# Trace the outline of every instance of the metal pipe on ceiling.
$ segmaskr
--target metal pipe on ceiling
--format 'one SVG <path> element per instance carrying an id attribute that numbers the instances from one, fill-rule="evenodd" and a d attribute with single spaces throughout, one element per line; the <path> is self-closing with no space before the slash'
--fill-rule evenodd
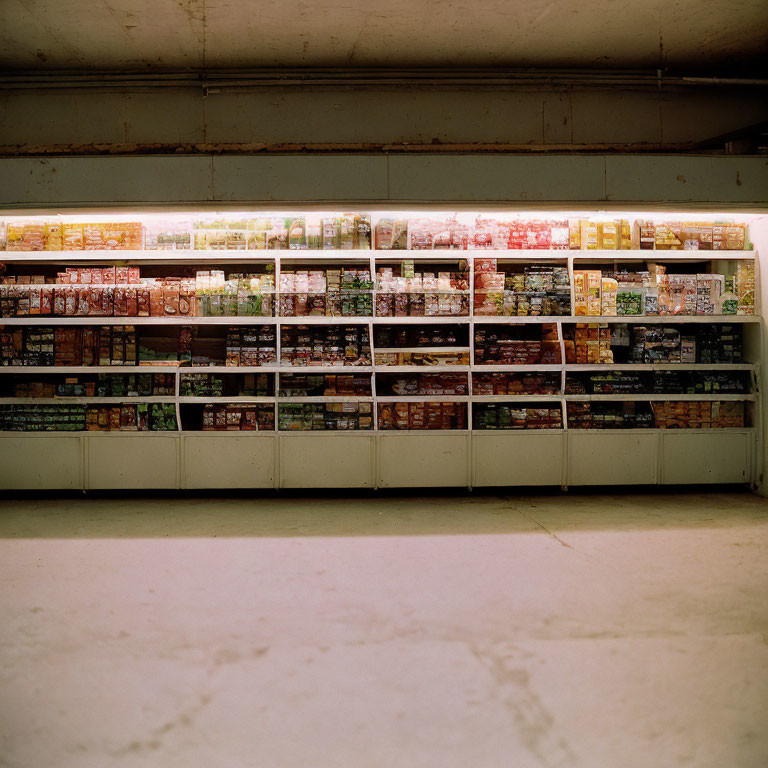
<path id="1" fill-rule="evenodd" d="M 495 90 L 515 88 L 557 89 L 617 87 L 647 89 L 711 86 L 763 88 L 768 86 L 768 79 L 704 77 L 665 74 L 659 70 L 628 70 L 610 71 L 588 70 L 486 69 L 475 68 L 450 70 L 434 68 L 412 69 L 355 69 L 337 68 L 311 69 L 274 69 L 146 72 L 87 71 L 79 70 L 5 72 L 0 75 L 0 90 L 71 90 L 94 89 L 121 90 L 168 88 L 193 88 L 215 93 L 215 89 L 284 88 L 292 87 L 333 88 L 455 88 L 468 87 Z"/>

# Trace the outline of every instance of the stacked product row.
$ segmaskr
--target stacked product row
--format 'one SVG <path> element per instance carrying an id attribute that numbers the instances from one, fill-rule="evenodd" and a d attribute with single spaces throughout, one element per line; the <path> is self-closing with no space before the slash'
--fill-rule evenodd
<path id="1" fill-rule="evenodd" d="M 70 217 L 19 217 L 0 221 L 0 250 L 17 251 L 145 250 L 264 250 L 268 249 L 331 250 L 509 249 L 616 250 L 631 249 L 676 250 L 744 250 L 746 242 L 746 227 L 737 222 L 663 221 L 617 219 L 596 221 L 576 218 L 551 219 L 454 213 L 394 217 L 357 213 L 343 213 L 335 215 L 230 216 L 219 214 L 195 216 L 146 217 L 144 221 L 76 222 Z"/>
<path id="2" fill-rule="evenodd" d="M 213 329 L 221 335 L 204 336 L 198 327 L 179 326 L 170 329 L 147 326 L 73 326 L 55 327 L 35 326 L 6 328 L 0 332 L 0 366 L 100 366 L 168 364 L 215 365 L 250 367 L 273 365 L 277 362 L 277 334 L 274 326 L 247 326 Z M 564 350 L 566 364 L 667 363 L 742 363 L 743 329 L 740 325 L 686 325 L 672 326 L 613 323 L 564 323 L 562 340 L 555 324 L 497 325 L 474 328 L 474 364 L 501 366 L 560 364 Z M 286 367 L 323 366 L 367 366 L 371 364 L 371 345 L 367 325 L 280 326 L 280 365 Z M 398 326 L 377 328 L 375 340 L 375 365 L 381 367 L 398 366 L 469 365 L 470 352 L 466 336 L 459 335 L 463 329 L 444 326 Z"/>
<path id="3" fill-rule="evenodd" d="M 0 317 L 56 316 L 61 317 L 93 316 L 102 317 L 372 317 L 376 317 L 469 316 L 471 302 L 474 316 L 571 316 L 571 283 L 568 268 L 562 265 L 524 264 L 491 258 L 474 258 L 474 291 L 470 301 L 470 277 L 465 260 L 458 260 L 458 269 L 416 270 L 415 259 L 406 259 L 377 269 L 375 300 L 370 268 L 281 269 L 276 291 L 274 265 L 264 265 L 263 273 L 228 269 L 198 270 L 188 276 L 161 274 L 162 268 L 124 267 L 67 267 L 63 272 L 8 274 L 0 279 Z M 755 311 L 755 268 L 753 259 L 735 260 L 735 274 L 708 273 L 670 274 L 666 265 L 649 261 L 647 270 L 574 269 L 573 275 L 574 316 L 619 316 L 752 315 Z"/>
<path id="4" fill-rule="evenodd" d="M 741 428 L 745 427 L 745 403 L 740 401 L 596 402 L 569 402 L 565 403 L 568 429 L 687 428 L 694 429 Z M 125 403 L 117 405 L 58 404 L 34 405 L 0 404 L 0 431 L 177 431 L 176 406 L 172 403 Z M 282 403 L 277 406 L 279 431 L 344 431 L 373 429 L 373 403 L 368 401 Z M 463 430 L 467 428 L 467 404 L 462 402 L 416 401 L 403 400 L 378 404 L 378 430 Z M 183 431 L 275 431 L 275 411 L 273 405 L 234 403 L 209 403 L 204 406 L 183 406 L 182 427 Z M 478 430 L 541 429 L 562 429 L 562 408 L 551 403 L 538 404 L 478 403 L 473 408 L 473 429 Z"/>
<path id="5" fill-rule="evenodd" d="M 653 263 L 648 271 L 574 270 L 574 315 L 579 316 L 673 315 L 752 315 L 755 311 L 755 275 L 754 260 L 739 260 L 736 266 L 736 274 L 731 276 L 713 273 L 697 274 L 668 274 L 665 265 Z"/>

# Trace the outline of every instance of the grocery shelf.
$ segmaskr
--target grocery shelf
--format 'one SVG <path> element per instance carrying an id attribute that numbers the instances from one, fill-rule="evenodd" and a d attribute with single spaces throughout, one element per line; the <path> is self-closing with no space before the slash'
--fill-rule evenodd
<path id="1" fill-rule="evenodd" d="M 30 316 L 7 318 L 0 318 L 0 325 L 15 326 L 28 326 L 103 325 L 111 326 L 166 325 L 178 326 L 199 325 L 275 325 L 278 319 L 274 317 L 244 316 L 220 317 L 174 316 L 156 316 L 146 317 L 80 315 L 76 316 Z"/>
<path id="2" fill-rule="evenodd" d="M 249 396 L 239 395 L 235 396 L 180 396 L 176 398 L 180 404 L 229 403 L 270 404 L 275 404 L 276 398 L 268 396 Z"/>
<path id="3" fill-rule="evenodd" d="M 471 371 L 472 367 L 468 365 L 455 365 L 439 364 L 437 365 L 394 365 L 390 366 L 382 365 L 377 365 L 374 369 L 376 373 L 430 373 L 435 372 L 446 373 L 450 372 L 461 373 L 465 373 Z"/>
<path id="4" fill-rule="evenodd" d="M 290 429 L 276 430 L 276 432 L 282 436 L 287 435 L 307 435 L 326 436 L 330 435 L 342 437 L 343 436 L 366 436 L 370 437 L 376 434 L 373 428 L 372 428 L 367 430 L 346 430 L 320 429 L 314 430 Z"/>
<path id="5" fill-rule="evenodd" d="M 443 395 L 439 394 L 429 395 L 416 395 L 402 394 L 404 395 L 382 396 L 376 395 L 376 401 L 382 403 L 405 402 L 468 402 L 473 399 L 467 395 Z"/>
<path id="6" fill-rule="evenodd" d="M 563 363 L 556 364 L 525 364 L 517 365 L 475 364 L 471 369 L 473 373 L 490 373 L 503 372 L 507 373 L 530 372 L 563 371 Z"/>
<path id="7" fill-rule="evenodd" d="M 373 318 L 374 324 L 382 324 L 386 325 L 393 324 L 470 324 L 471 317 L 464 315 L 462 316 L 421 316 L 395 317 L 377 316 Z"/>
<path id="8" fill-rule="evenodd" d="M 478 325 L 487 324 L 528 324 L 549 323 L 554 324 L 560 321 L 568 320 L 567 316 L 528 315 L 526 316 L 476 316 L 473 317 L 473 323 Z"/>
<path id="9" fill-rule="evenodd" d="M 758 397 L 754 394 L 681 394 L 670 393 L 660 394 L 649 394 L 637 393 L 627 394 L 615 393 L 613 394 L 576 395 L 566 395 L 562 397 L 567 401 L 580 402 L 589 402 L 606 401 L 619 402 L 624 401 L 649 402 L 696 401 L 756 401 Z"/>
<path id="10" fill-rule="evenodd" d="M 557 310 L 565 306 L 559 300 L 570 296 L 570 312 L 576 309 L 574 269 L 602 269 L 602 273 L 645 270 L 651 261 L 667 265 L 669 273 L 717 272 L 724 276 L 711 281 L 710 294 L 702 293 L 703 280 L 696 284 L 708 307 L 718 307 L 716 281 L 746 308 L 754 295 L 755 312 L 760 312 L 759 280 L 737 260 L 757 260 L 756 250 L 739 251 L 514 249 L 440 249 L 236 250 L 207 248 L 202 250 L 162 250 L 2 251 L 0 255 L 10 277 L 31 280 L 3 293 L 2 312 L 26 311 L 45 280 L 45 307 L 52 289 L 125 288 L 125 281 L 119 285 L 91 283 L 56 283 L 56 274 L 69 264 L 76 269 L 67 276 L 86 281 L 91 275 L 83 267 L 142 266 L 141 277 L 151 280 L 195 275 L 196 270 L 223 270 L 225 279 L 232 273 L 273 273 L 275 286 L 256 292 L 272 300 L 271 309 L 280 312 L 280 297 L 349 295 L 366 301 L 348 306 L 372 312 L 374 316 L 224 316 L 208 317 L 169 315 L 142 317 L 84 315 L 64 316 L 38 315 L 0 318 L 2 328 L 4 361 L 31 359 L 39 333 L 11 333 L 19 328 L 103 326 L 135 326 L 140 341 L 142 336 L 174 337 L 176 332 L 163 332 L 159 326 L 220 327 L 213 331 L 202 331 L 191 351 L 196 361 L 217 360 L 215 365 L 191 364 L 191 360 L 147 360 L 130 365 L 84 366 L 2 366 L 0 373 L 18 375 L 21 382 L 34 375 L 47 382 L 68 375 L 174 374 L 175 395 L 104 397 L 0 397 L 4 413 L 9 413 L 8 406 L 91 405 L 173 404 L 180 429 L 169 431 L 116 430 L 107 432 L 66 430 L 0 433 L 6 447 L 0 488 L 220 488 L 302 488 L 524 485 L 528 483 L 555 486 L 624 483 L 728 482 L 749 483 L 757 479 L 763 455 L 760 396 L 754 392 L 699 393 L 564 394 L 568 375 L 582 373 L 685 371 L 752 373 L 722 376 L 722 387 L 758 389 L 760 363 L 565 363 L 565 337 L 575 323 L 628 325 L 690 325 L 690 336 L 696 336 L 699 356 L 730 357 L 721 327 L 733 324 L 746 359 L 760 361 L 761 315 L 639 315 L 607 316 L 565 315 L 502 315 L 376 316 L 377 298 L 403 297 L 376 279 L 376 270 L 390 265 L 395 275 L 404 275 L 400 262 L 411 261 L 419 273 L 466 271 L 465 289 L 406 291 L 452 297 L 441 309 L 474 311 L 474 296 L 493 292 L 474 286 L 474 267 L 479 259 L 497 261 L 506 278 L 515 273 L 545 271 L 559 282 L 566 277 L 551 272 L 553 266 L 564 268 L 569 278 L 569 291 L 557 291 Z M 676 402 L 722 402 L 721 414 L 739 417 L 725 423 L 753 423 L 758 426 L 727 429 L 569 429 L 566 421 L 557 429 L 473 429 L 480 411 L 494 411 L 494 404 L 555 410 L 564 417 L 571 403 Z M 257 406 L 269 418 L 293 411 L 343 410 L 331 404 L 360 403 L 373 414 L 392 403 L 458 403 L 448 410 L 466 412 L 465 430 L 379 430 L 376 418 L 371 419 L 371 429 L 341 430 L 279 429 L 279 419 L 272 430 L 182 430 L 181 413 L 198 417 L 206 405 Z M 334 353 L 334 365 L 286 364 L 293 352 L 280 345 L 297 325 L 311 328 L 304 336 L 323 340 L 331 326 L 352 327 L 368 339 L 364 365 L 343 365 L 341 356 Z M 558 328 L 557 353 L 554 346 L 543 346 L 547 360 L 557 356 L 562 362 L 542 364 L 474 364 L 484 353 L 476 345 L 479 328 L 499 338 L 540 337 L 543 324 Z M 382 289 L 335 289 L 331 291 L 279 291 L 281 272 L 345 268 L 371 270 L 364 285 L 382 285 Z M 276 360 L 268 365 L 227 366 L 223 350 L 225 329 L 270 326 Z M 453 327 L 451 343 L 466 346 L 376 347 L 377 326 L 416 330 L 433 325 L 467 326 L 467 331 Z M 369 395 L 280 395 L 280 388 L 298 393 L 312 391 L 287 384 L 291 377 L 309 377 L 328 374 L 368 379 Z M 472 394 L 472 382 L 499 373 L 516 377 L 543 374 L 548 383 L 538 385 L 558 394 Z M 427 383 L 434 373 L 464 378 L 467 394 L 391 394 L 394 380 L 422 377 L 422 392 L 433 386 Z M 269 395 L 180 395 L 183 375 L 222 375 L 227 390 L 273 392 Z M 56 244 L 55 229 L 46 226 L 40 235 L 37 218 L 31 231 L 14 232 L 12 242 Z M 100 235 L 97 227 L 90 226 L 87 243 L 137 243 L 133 226 L 123 241 L 118 233 Z M 375 365 L 376 355 L 396 360 L 422 355 L 437 365 Z M 147 243 L 170 242 L 175 222 L 147 232 Z M 243 374 L 265 374 L 272 377 L 268 387 L 246 389 Z M 157 352 L 144 351 L 145 356 L 180 355 L 167 340 L 160 343 Z M 626 338 L 614 335 L 614 355 L 627 358 Z M 716 242 L 742 243 L 746 232 L 724 233 Z M 602 228 L 590 228 L 585 235 L 602 243 Z M 703 233 L 678 237 L 706 245 Z M 517 239 L 520 227 L 512 227 L 510 243 L 536 241 Z M 208 245 L 226 242 L 219 236 L 197 242 Z M 697 377 L 689 376 L 679 388 L 694 387 Z M 32 426 L 57 423 L 47 415 Z M 449 365 L 441 355 L 462 361 L 463 365 Z M 13 383 L 6 377 L 4 393 L 13 392 Z M 236 377 L 243 383 L 240 390 L 230 386 Z M 198 311 L 210 311 L 209 304 L 197 303 Z M 413 345 L 419 336 L 409 336 L 402 341 Z M 205 292 L 207 284 L 201 274 L 198 286 Z M 543 280 L 525 285 L 553 286 Z M 484 382 L 475 388 L 493 392 Z M 20 338 L 25 353 L 15 350 Z M 591 412 L 614 409 L 592 406 Z M 542 231 L 538 220 L 534 228 L 537 236 Z M 637 212 L 637 220 L 653 215 Z M 477 304 L 480 312 L 494 307 Z M 69 360 L 81 359 L 63 350 Z M 552 217 L 543 210 L 537 219 Z M 297 305 L 283 302 L 284 310 Z M 206 389 L 183 388 L 189 393 Z M 60 342 L 71 343 L 63 333 Z M 231 245 L 243 239 L 229 238 Z M 458 391 L 446 382 L 445 389 Z"/>
<path id="11" fill-rule="evenodd" d="M 167 365 L 113 365 L 109 366 L 0 366 L 0 373 L 17 374 L 49 374 L 53 375 L 62 374 L 87 374 L 110 373 L 121 374 L 144 373 L 176 373 L 182 370 L 178 365 L 173 366 Z"/>
<path id="12" fill-rule="evenodd" d="M 471 399 L 473 403 L 481 403 L 510 402 L 514 403 L 519 402 L 560 402 L 564 399 L 562 395 L 545 394 L 541 395 L 530 394 L 489 395 L 472 395 Z"/>
<path id="13" fill-rule="evenodd" d="M 16 261 L 33 262 L 113 261 L 124 262 L 139 261 L 145 264 L 149 261 L 166 262 L 236 262 L 285 260 L 290 261 L 360 261 L 374 259 L 378 262 L 410 260 L 419 261 L 449 261 L 474 258 L 529 261 L 534 260 L 606 260 L 693 261 L 755 258 L 755 250 L 655 250 L 637 249 L 615 250 L 525 249 L 512 249 L 362 250 L 311 250 L 307 249 L 255 250 L 222 249 L 218 250 L 117 250 L 28 251 L 0 251 L 0 260 L 8 262 Z"/>
<path id="14" fill-rule="evenodd" d="M 459 347 L 426 346 L 422 347 L 384 347 L 374 346 L 375 353 L 389 354 L 400 353 L 423 353 L 427 354 L 442 353 L 468 353 L 470 350 L 469 346 Z"/>
<path id="15" fill-rule="evenodd" d="M 276 251 L 256 250 L 144 250 L 132 250 L 117 249 L 113 250 L 33 251 L 0 251 L 0 261 L 11 262 L 23 261 L 31 263 L 40 262 L 69 264 L 73 262 L 118 262 L 122 264 L 140 263 L 144 264 L 230 262 L 274 261 Z"/>
<path id="16" fill-rule="evenodd" d="M 753 435 L 757 429 L 753 427 L 738 427 L 734 428 L 714 427 L 707 428 L 610 428 L 606 429 L 594 428 L 571 428 L 567 430 L 569 434 L 637 434 L 650 435 L 658 437 L 670 434 L 692 436 L 718 434 L 740 434 Z"/>
<path id="17" fill-rule="evenodd" d="M 575 250 L 567 252 L 577 261 L 603 260 L 642 261 L 658 261 L 695 262 L 716 260 L 749 259 L 755 259 L 756 250 L 667 250 L 633 249 L 631 250 Z"/>
<path id="18" fill-rule="evenodd" d="M 173 403 L 177 401 L 174 396 L 126 396 L 121 397 L 77 396 L 62 396 L 50 398 L 25 397 L 21 398 L 11 397 L 0 397 L 0 404 L 25 405 L 49 405 L 54 404 L 59 405 L 82 404 L 126 404 L 149 403 Z"/>
<path id="19" fill-rule="evenodd" d="M 373 402 L 374 398 L 372 395 L 351 395 L 349 396 L 278 396 L 276 399 L 278 404 L 325 403 L 342 403 Z"/>
<path id="20" fill-rule="evenodd" d="M 733 371 L 740 370 L 757 370 L 759 365 L 751 363 L 606 363 L 602 364 L 565 364 L 566 372 L 577 371 L 599 371 L 622 370 L 645 371 L 690 370 L 729 370 Z"/>
<path id="21" fill-rule="evenodd" d="M 756 315 L 634 315 L 612 316 L 559 316 L 556 320 L 568 323 L 624 323 L 645 325 L 650 324 L 710 324 L 714 323 L 731 324 L 758 323 L 762 320 Z"/>
<path id="22" fill-rule="evenodd" d="M 283 373 L 369 373 L 374 370 L 374 366 L 336 365 L 308 365 L 298 366 L 282 365 L 274 370 Z M 227 369 L 232 372 L 232 368 Z"/>
<path id="23" fill-rule="evenodd" d="M 314 316 L 280 316 L 276 318 L 276 322 L 281 325 L 353 325 L 370 324 L 373 319 L 371 316 L 351 316 L 347 317 L 329 316 Z"/>
<path id="24" fill-rule="evenodd" d="M 99 325 L 271 325 L 317 325 L 378 324 L 410 324 L 414 321 L 432 324 L 464 324 L 487 325 L 579 323 L 595 324 L 602 323 L 651 324 L 741 324 L 762 322 L 759 315 L 663 315 L 589 316 L 476 316 L 470 319 L 466 316 L 373 317 L 369 316 L 234 316 L 219 317 L 183 316 L 156 316 L 146 317 L 79 315 L 73 316 L 35 316 L 0 318 L 0 326 Z"/>
<path id="25" fill-rule="evenodd" d="M 191 374 L 210 373 L 275 373 L 283 369 L 276 365 L 256 366 L 235 366 L 217 365 L 203 366 L 182 365 L 177 370 L 180 374 L 191 373 Z"/>

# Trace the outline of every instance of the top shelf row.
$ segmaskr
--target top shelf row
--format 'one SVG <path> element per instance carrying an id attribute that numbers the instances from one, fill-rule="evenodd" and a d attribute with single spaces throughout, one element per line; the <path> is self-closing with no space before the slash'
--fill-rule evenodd
<path id="1" fill-rule="evenodd" d="M 373 257 L 377 262 L 398 261 L 403 260 L 443 262 L 463 259 L 471 262 L 475 258 L 487 258 L 489 250 L 471 250 L 463 251 L 441 250 L 437 251 L 409 250 L 290 251 L 173 250 L 165 251 L 143 249 L 139 250 L 111 249 L 80 251 L 0 251 L 0 262 L 46 262 L 53 263 L 90 262 L 203 263 L 264 262 L 279 261 L 283 263 L 313 261 L 354 262 L 368 262 Z M 579 261 L 645 261 L 651 259 L 656 261 L 697 262 L 713 260 L 755 259 L 755 250 L 688 251 L 608 250 L 568 251 L 553 249 L 493 249 L 492 253 L 494 258 L 504 261 L 566 261 L 569 257 Z"/>
<path id="2" fill-rule="evenodd" d="M 74 216 L 20 217 L 0 221 L 0 250 L 5 261 L 13 258 L 60 259 L 57 253 L 77 254 L 76 258 L 209 258 L 248 254 L 249 258 L 274 258 L 265 252 L 280 252 L 280 259 L 310 255 L 333 252 L 344 258 L 383 258 L 391 251 L 394 259 L 410 253 L 419 258 L 444 258 L 447 252 L 494 251 L 497 257 L 528 258 L 546 253 L 588 252 L 591 258 L 631 258 L 631 252 L 663 251 L 681 258 L 701 258 L 699 251 L 707 252 L 707 258 L 723 258 L 736 251 L 741 259 L 752 252 L 747 225 L 734 221 L 654 221 L 649 219 L 521 218 L 467 214 L 451 214 L 395 217 L 356 213 L 326 216 L 299 214 L 241 217 L 205 215 L 191 216 L 143 216 L 130 220 L 76 221 Z"/>

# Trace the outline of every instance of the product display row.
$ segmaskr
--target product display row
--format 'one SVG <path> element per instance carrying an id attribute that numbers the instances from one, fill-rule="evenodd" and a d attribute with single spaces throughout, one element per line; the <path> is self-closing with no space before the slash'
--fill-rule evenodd
<path id="1" fill-rule="evenodd" d="M 179 396 L 183 398 L 268 397 L 289 398 L 371 398 L 375 379 L 376 397 L 415 396 L 451 396 L 472 398 L 540 395 L 559 396 L 563 393 L 561 372 L 529 373 L 389 373 L 385 371 L 361 374 L 227 373 L 187 373 L 179 369 Z M 624 371 L 566 373 L 564 392 L 565 396 L 610 395 L 618 398 L 628 395 L 692 394 L 706 396 L 752 394 L 755 388 L 749 371 L 684 371 L 663 370 L 650 372 Z M 10 374 L 0 378 L 0 398 L 16 398 L 175 398 L 176 374 L 163 373 L 99 374 L 70 375 L 58 374 Z"/>
<path id="2" fill-rule="evenodd" d="M 0 431 L 23 431 L 27 432 L 46 431 L 177 431 L 176 409 L 174 404 L 142 403 L 125 403 L 117 406 L 104 407 L 84 405 L 0 405 Z"/>
<path id="3" fill-rule="evenodd" d="M 50 327 L 36 326 L 6 328 L 0 331 L 0 366 L 92 366 L 174 364 L 244 366 L 264 366 L 277 364 L 277 332 L 275 326 L 248 326 L 208 329 L 213 335 L 203 335 L 197 327 L 179 326 L 169 330 L 147 326 Z M 563 323 L 561 340 L 555 323 L 480 326 L 474 329 L 474 364 L 508 366 L 562 363 L 562 348 L 566 364 L 669 363 L 728 364 L 743 361 L 743 326 L 726 324 L 665 326 L 616 323 Z M 376 327 L 375 336 L 375 366 L 470 365 L 467 328 L 446 326 L 422 326 Z M 280 326 L 280 365 L 300 367 L 318 365 L 370 366 L 371 351 L 368 325 Z"/>
<path id="4" fill-rule="evenodd" d="M 736 274 L 731 276 L 720 274 L 668 274 L 665 265 L 653 264 L 651 270 L 639 272 L 590 270 L 574 270 L 574 316 L 673 315 L 752 315 L 755 310 L 755 277 L 754 260 L 736 261 Z"/>
<path id="5" fill-rule="evenodd" d="M 602 316 L 753 315 L 755 310 L 755 260 L 733 260 L 734 273 L 669 273 L 667 265 L 648 261 L 646 270 L 573 269 L 573 281 L 566 266 L 518 263 L 491 258 L 474 258 L 474 292 L 465 260 L 458 260 L 459 269 L 417 270 L 414 258 L 377 269 L 375 295 L 370 268 L 280 269 L 276 289 L 274 264 L 262 265 L 263 272 L 245 272 L 231 268 L 198 270 L 186 276 L 178 266 L 69 267 L 54 273 L 52 267 L 33 271 L 13 262 L 0 280 L 0 317 L 50 316 L 161 317 L 372 317 L 394 317 L 469 316 L 471 303 L 475 317 L 570 316 L 572 308 L 575 316 Z"/>
<path id="6" fill-rule="evenodd" d="M 429 249 L 537 249 L 618 250 L 634 248 L 665 250 L 743 250 L 747 241 L 745 224 L 731 221 L 654 221 L 643 218 L 633 219 L 541 218 L 465 213 L 390 216 L 373 213 L 259 215 L 246 217 L 216 213 L 195 216 L 137 217 L 132 221 L 76 221 L 74 216 L 10 217 L 0 222 L 0 250 L 17 251 L 137 250 L 255 250 L 276 249 L 345 250 L 374 248 L 378 250 Z"/>
<path id="7" fill-rule="evenodd" d="M 602 402 L 569 402 L 565 404 L 568 429 L 717 429 L 745 427 L 745 403 L 736 401 Z M 114 406 L 82 405 L 0 405 L 0 431 L 174 431 L 178 429 L 174 404 L 122 403 Z M 277 423 L 279 431 L 352 431 L 373 429 L 373 403 L 364 401 L 348 402 L 278 404 Z M 378 404 L 377 423 L 379 431 L 462 430 L 467 429 L 467 404 L 435 401 L 420 402 L 398 401 Z M 233 403 L 183 406 L 181 426 L 184 431 L 275 431 L 275 408 L 271 405 Z M 549 404 L 480 403 L 473 407 L 473 430 L 498 430 L 521 429 L 532 430 L 563 429 L 562 407 Z"/>
<path id="8" fill-rule="evenodd" d="M 697 429 L 740 428 L 745 427 L 745 410 L 743 402 L 731 402 L 709 401 L 705 402 L 675 401 L 646 403 L 640 402 L 610 403 L 606 402 L 592 403 L 577 403 L 571 402 L 567 403 L 568 429 L 625 429 L 648 428 L 666 429 L 681 428 Z"/>
<path id="9" fill-rule="evenodd" d="M 475 258 L 474 263 L 474 316 L 550 316 L 571 314 L 571 289 L 568 267 L 560 266 L 526 265 L 508 264 L 500 271 L 498 259 L 489 258 Z"/>

